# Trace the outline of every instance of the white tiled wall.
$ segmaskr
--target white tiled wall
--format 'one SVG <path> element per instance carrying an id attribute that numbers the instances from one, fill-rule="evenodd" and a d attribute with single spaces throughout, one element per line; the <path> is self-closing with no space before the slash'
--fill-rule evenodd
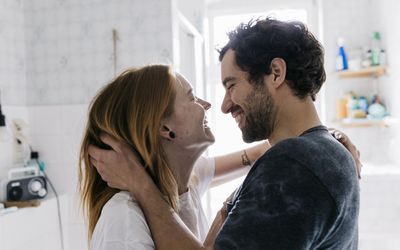
<path id="1" fill-rule="evenodd" d="M 97 89 L 114 76 L 114 66 L 112 30 L 117 30 L 118 39 L 116 48 L 117 54 L 116 63 L 118 72 L 126 68 L 151 63 L 165 63 L 172 62 L 172 55 L 171 12 L 170 1 L 153 0 L 147 1 L 133 0 L 116 1 L 98 0 L 74 1 L 63 1 L 44 0 L 40 1 L 25 1 L 25 20 L 27 63 L 27 101 L 29 105 L 73 104 L 88 103 Z"/>
<path id="2" fill-rule="evenodd" d="M 61 193 L 65 193 L 75 189 L 76 183 L 78 156 L 79 149 L 82 133 L 84 129 L 86 118 L 87 105 L 53 105 L 49 106 L 31 106 L 27 108 L 31 125 L 32 145 L 35 150 L 39 151 L 41 159 L 45 162 L 49 176 L 53 179 L 55 184 Z"/>
<path id="3" fill-rule="evenodd" d="M 370 42 L 373 31 L 380 31 L 382 35 L 382 43 L 385 48 L 390 59 L 389 71 L 391 75 L 379 78 L 379 93 L 387 104 L 391 115 L 399 117 L 400 112 L 399 103 L 400 88 L 398 83 L 400 76 L 396 69 L 400 67 L 400 61 L 396 56 L 400 49 L 398 41 L 400 33 L 392 25 L 400 22 L 395 11 L 400 7 L 399 3 L 392 1 L 364 0 L 338 0 L 334 1 L 322 1 L 323 15 L 324 40 L 327 80 L 324 86 L 326 110 L 326 121 L 329 126 L 339 128 L 348 134 L 355 142 L 362 154 L 362 161 L 378 164 L 392 164 L 400 166 L 400 161 L 397 156 L 400 151 L 395 152 L 393 145 L 399 144 L 400 138 L 397 126 L 386 128 L 375 127 L 363 128 L 353 128 L 341 127 L 334 121 L 336 114 L 336 100 L 340 98 L 347 92 L 352 90 L 361 95 L 370 96 L 374 94 L 374 83 L 372 78 L 365 78 L 339 79 L 335 71 L 335 60 L 338 50 L 336 42 L 338 37 L 343 37 L 345 41 L 345 49 L 349 52 L 362 46 L 370 46 Z"/>
<path id="4" fill-rule="evenodd" d="M 79 200 L 77 192 L 78 157 L 81 138 L 85 125 L 88 105 L 53 105 L 49 106 L 32 106 L 28 107 L 29 118 L 32 124 L 32 143 L 36 149 L 40 152 L 41 159 L 45 162 L 48 175 L 60 193 L 65 197 L 62 204 L 62 210 L 64 227 L 65 249 L 86 249 L 87 244 L 86 237 L 86 231 L 79 208 Z"/>
<path id="5" fill-rule="evenodd" d="M 400 69 L 400 29 L 398 28 L 400 23 L 400 16 L 397 11 L 400 10 L 400 2 L 393 0 L 380 1 L 376 0 L 372 6 L 373 12 L 371 13 L 371 17 L 377 17 L 372 19 L 373 27 L 380 31 L 382 36 L 382 43 L 387 52 L 388 58 L 388 73 L 380 82 L 382 95 L 386 97 L 387 105 L 392 115 L 397 118 L 400 118 L 400 71 L 397 69 Z M 390 156 L 397 166 L 400 166 L 400 125 L 399 123 L 391 129 L 393 130 L 391 140 L 395 147 L 393 147 Z"/>
<path id="6" fill-rule="evenodd" d="M 353 90 L 360 94 L 368 96 L 372 94 L 373 86 L 373 80 L 368 78 L 341 80 L 335 75 L 335 59 L 337 52 L 336 38 L 340 36 L 345 38 L 346 49 L 350 50 L 362 45 L 368 46 L 372 32 L 376 30 L 381 32 L 383 45 L 387 50 L 390 75 L 379 79 L 379 87 L 380 93 L 388 105 L 393 116 L 400 117 L 400 105 L 399 101 L 400 91 L 400 76 L 396 69 L 400 68 L 400 60 L 397 56 L 400 52 L 399 40 L 400 32 L 395 27 L 400 24 L 399 16 L 397 12 L 400 8 L 400 4 L 396 1 L 360 0 L 338 0 L 334 1 L 322 1 L 323 11 L 324 42 L 325 52 L 327 80 L 325 84 L 326 112 L 327 123 L 331 126 L 339 126 L 331 121 L 335 118 L 336 101 L 345 91 Z M 350 136 L 361 152 L 361 158 L 365 165 L 363 178 L 360 182 L 361 188 L 361 207 L 359 223 L 360 249 L 366 250 L 379 249 L 391 250 L 399 249 L 400 245 L 398 238 L 400 231 L 400 204 L 396 198 L 400 191 L 400 135 L 400 124 L 393 124 L 389 127 L 384 128 L 380 127 L 352 128 L 338 127 Z M 382 174 L 385 170 L 387 174 Z"/>
<path id="7" fill-rule="evenodd" d="M 117 30 L 116 61 L 116 69 L 117 73 L 128 67 L 139 66 L 150 63 L 172 63 L 172 32 L 171 1 L 153 0 L 142 1 L 132 0 L 109 1 L 103 0 L 55 0 L 32 1 L 14 0 L 0 1 L 0 88 L 3 92 L 3 109 L 8 119 L 19 117 L 23 118 L 31 125 L 32 147 L 40 153 L 40 158 L 46 163 L 48 175 L 63 198 L 61 204 L 64 228 L 65 248 L 74 250 L 87 249 L 86 233 L 82 218 L 78 209 L 77 180 L 78 152 L 86 117 L 87 105 L 99 88 L 112 79 L 114 75 L 114 61 L 112 33 L 113 29 Z M 56 249 L 53 241 L 44 240 L 44 238 L 56 239 L 58 231 L 42 233 L 38 231 L 32 232 L 43 244 L 43 249 Z M 14 238 L 7 238 L 7 243 L 18 239 L 17 233 Z M 8 227 L 18 228 L 18 224 L 8 223 Z M 36 247 L 32 245 L 32 249 L 41 249 Z"/>
<path id="8" fill-rule="evenodd" d="M 399 217 L 400 209 L 400 201 L 396 198 L 400 196 L 400 170 L 395 173 L 387 174 L 370 174 L 364 175 L 360 183 L 361 195 L 361 201 L 359 223 L 359 250 L 393 250 L 400 249 L 400 241 L 399 237 L 400 233 L 400 221 Z"/>
<path id="9" fill-rule="evenodd" d="M 24 105 L 26 102 L 26 80 L 25 71 L 26 67 L 25 54 L 24 13 L 23 12 L 24 2 L 21 0 L 2 0 L 0 3 L 0 90 L 3 104 L 5 103 L 9 105 Z"/>
<path id="10" fill-rule="evenodd" d="M 33 147 L 40 152 L 41 158 L 47 165 L 48 174 L 63 197 L 62 208 L 66 249 L 86 249 L 84 225 L 77 209 L 76 183 L 77 179 L 77 154 L 86 117 L 87 104 L 99 87 L 108 81 L 113 77 L 113 58 L 112 29 L 117 29 L 119 36 L 117 51 L 117 70 L 132 66 L 155 62 L 172 62 L 171 1 L 155 0 L 120 0 L 116 1 L 96 0 L 43 0 L 39 1 L 5 0 L 0 2 L 0 88 L 3 92 L 6 116 L 10 117 L 21 117 L 27 120 L 31 126 Z M 395 0 L 380 1 L 376 0 L 339 0 L 335 1 L 323 1 L 325 40 L 328 80 L 326 84 L 328 119 L 334 118 L 334 104 L 342 89 L 349 90 L 355 88 L 360 91 L 368 92 L 371 81 L 366 79 L 347 84 L 338 82 L 334 72 L 334 58 L 336 54 L 336 36 L 345 36 L 347 45 L 351 47 L 367 42 L 373 26 L 378 25 L 388 52 L 391 74 L 384 80 L 382 91 L 389 101 L 391 107 L 400 107 L 399 98 L 399 73 L 395 69 L 400 67 L 400 59 L 395 56 L 400 53 L 398 45 L 400 34 L 395 24 L 400 23 L 399 16 L 396 10 L 400 9 L 399 3 Z M 398 193 L 398 180 L 384 177 L 366 177 L 362 182 L 362 195 L 369 198 L 363 201 L 360 227 L 362 249 L 394 249 L 389 247 L 385 248 L 370 248 L 386 242 L 393 243 L 374 231 L 376 229 L 397 232 L 400 222 L 398 216 L 400 204 L 389 206 L 383 221 L 379 214 L 380 204 L 388 201 Z M 388 129 L 383 128 L 351 129 L 347 131 L 358 146 L 366 159 L 376 164 L 384 164 L 389 161 L 400 165 L 399 154 L 400 128 L 392 127 Z M 400 118 L 400 109 L 393 109 L 393 114 Z M 383 222 L 392 222 L 391 226 L 383 226 Z M 382 196 L 386 200 L 376 200 Z"/>
<path id="11" fill-rule="evenodd" d="M 85 125 L 88 105 L 51 105 L 47 106 L 37 106 L 21 107 L 7 106 L 3 109 L 8 121 L 14 118 L 21 118 L 30 123 L 32 149 L 39 151 L 41 160 L 45 163 L 48 176 L 61 196 L 61 212 L 63 224 L 65 249 L 83 250 L 87 247 L 86 231 L 80 211 L 77 189 L 78 154 L 82 133 Z M 0 245 L 2 250 L 27 249 L 20 247 L 30 245 L 32 249 L 38 250 L 47 249 L 61 249 L 58 230 L 57 209 L 54 198 L 39 207 L 20 211 L 12 215 L 3 217 L 0 224 Z M 19 231 L 26 232 L 29 237 L 24 237 L 25 241 L 21 241 L 17 244 L 13 244 L 21 235 L 15 232 Z M 26 213 L 35 217 L 30 218 Z M 7 231 L 7 234 L 1 233 Z"/>

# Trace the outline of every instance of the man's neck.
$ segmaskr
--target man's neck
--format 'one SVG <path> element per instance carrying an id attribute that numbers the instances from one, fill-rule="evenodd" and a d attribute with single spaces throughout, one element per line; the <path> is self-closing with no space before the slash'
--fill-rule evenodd
<path id="1" fill-rule="evenodd" d="M 274 130 L 270 137 L 268 138 L 271 145 L 272 146 L 283 140 L 301 135 L 305 131 L 313 127 L 318 126 L 322 124 L 319 118 L 312 99 L 308 97 L 302 100 L 295 98 L 286 99 L 284 104 L 279 105 L 277 113 L 276 122 Z"/>

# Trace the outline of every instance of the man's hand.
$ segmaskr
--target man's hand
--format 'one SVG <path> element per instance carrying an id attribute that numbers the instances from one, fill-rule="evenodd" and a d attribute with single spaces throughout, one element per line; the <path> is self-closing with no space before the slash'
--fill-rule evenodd
<path id="1" fill-rule="evenodd" d="M 228 204 L 232 204 L 233 197 L 236 192 L 236 189 L 225 201 L 223 204 L 222 208 L 218 211 L 210 228 L 206 238 L 204 242 L 204 246 L 212 248 L 215 242 L 217 236 L 219 232 L 224 224 L 228 214 L 227 208 Z"/>
<path id="2" fill-rule="evenodd" d="M 113 150 L 104 150 L 92 145 L 90 145 L 88 150 L 90 157 L 91 164 L 95 167 L 102 178 L 108 185 L 108 186 L 122 190 L 128 190 L 144 176 L 148 176 L 143 167 L 139 162 L 136 153 L 126 144 L 115 139 L 107 134 L 102 134 L 101 139 L 104 143 L 110 146 Z"/>
<path id="3" fill-rule="evenodd" d="M 360 160 L 360 153 L 359 151 L 346 134 L 336 129 L 330 128 L 329 131 L 342 145 L 346 147 L 346 148 L 351 154 L 356 164 L 356 168 L 359 180 L 360 178 L 361 180 L 361 170 L 363 165 L 362 164 Z"/>

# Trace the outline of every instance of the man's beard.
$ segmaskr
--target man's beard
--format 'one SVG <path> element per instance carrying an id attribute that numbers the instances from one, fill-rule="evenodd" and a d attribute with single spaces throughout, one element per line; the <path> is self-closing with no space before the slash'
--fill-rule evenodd
<path id="1" fill-rule="evenodd" d="M 261 140 L 268 139 L 274 130 L 276 118 L 276 108 L 273 99 L 266 86 L 263 83 L 254 87 L 254 88 L 245 99 L 245 104 L 243 104 L 244 109 L 246 114 L 245 119 L 245 123 L 242 129 L 242 136 L 244 141 L 248 143 Z"/>

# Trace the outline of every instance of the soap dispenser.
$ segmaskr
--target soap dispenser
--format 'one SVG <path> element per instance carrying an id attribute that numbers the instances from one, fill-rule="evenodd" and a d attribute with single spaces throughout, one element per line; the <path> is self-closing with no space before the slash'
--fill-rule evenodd
<path id="1" fill-rule="evenodd" d="M 348 66 L 346 53 L 344 47 L 344 39 L 342 38 L 338 38 L 337 42 L 339 49 L 336 60 L 336 70 L 339 71 L 343 71 L 348 69 Z"/>

